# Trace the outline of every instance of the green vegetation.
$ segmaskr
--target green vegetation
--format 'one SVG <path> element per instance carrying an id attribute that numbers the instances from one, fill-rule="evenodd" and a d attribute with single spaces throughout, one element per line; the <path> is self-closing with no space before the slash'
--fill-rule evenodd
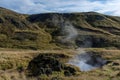
<path id="1" fill-rule="evenodd" d="M 115 47 L 120 48 L 120 18 L 118 17 L 110 16 L 97 13 L 93 12 L 81 13 L 63 13 L 65 14 L 57 13 L 49 13 L 41 14 L 27 15 L 21 14 L 8 10 L 9 9 L 0 8 L 0 47 L 9 48 L 14 48 L 31 49 L 35 50 L 42 49 L 54 49 L 71 48 L 80 47 L 81 44 L 84 44 L 84 41 L 88 39 L 90 40 L 93 45 L 90 46 L 92 47 Z M 61 20 L 69 21 L 76 29 L 78 31 L 78 35 L 76 39 L 70 43 L 72 43 L 73 44 L 68 47 L 68 44 L 65 44 L 61 42 L 63 36 L 64 36 L 61 32 L 61 28 L 60 24 Z"/>
<path id="2" fill-rule="evenodd" d="M 3 8 L 0 7 L 0 80 L 81 80 L 119 80 L 120 78 L 120 51 L 117 49 L 120 49 L 120 17 L 110 16 L 97 13 L 93 12 L 79 13 L 54 13 L 36 14 L 32 15 L 22 14 L 17 13 L 7 9 Z M 81 72 L 80 69 L 75 66 L 67 64 L 67 63 L 71 57 L 72 58 L 78 51 L 74 49 L 79 47 L 83 47 L 85 50 L 93 53 L 99 55 L 108 60 L 108 64 L 100 68 L 91 71 L 85 72 Z M 76 38 L 72 40 L 69 40 L 67 44 L 61 41 L 65 36 L 65 34 L 61 32 L 62 28 L 62 24 L 61 21 L 63 20 L 68 21 L 77 30 L 78 34 Z M 86 47 L 85 43 L 86 44 L 89 43 Z M 88 48 L 88 47 L 92 47 L 93 48 Z"/>

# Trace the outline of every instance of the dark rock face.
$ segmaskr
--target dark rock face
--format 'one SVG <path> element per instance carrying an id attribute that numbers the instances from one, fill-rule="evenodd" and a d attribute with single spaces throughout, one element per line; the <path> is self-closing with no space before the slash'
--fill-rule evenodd
<path id="1" fill-rule="evenodd" d="M 42 74 L 46 74 L 47 76 L 51 75 L 53 71 L 58 71 L 59 72 L 64 71 L 64 70 L 68 72 L 72 75 L 75 75 L 76 70 L 74 68 L 70 67 L 68 67 L 64 64 L 59 61 L 59 60 L 52 56 L 43 54 L 41 54 L 36 57 L 31 61 L 30 62 L 27 69 L 29 70 L 32 76 L 38 76 Z"/>

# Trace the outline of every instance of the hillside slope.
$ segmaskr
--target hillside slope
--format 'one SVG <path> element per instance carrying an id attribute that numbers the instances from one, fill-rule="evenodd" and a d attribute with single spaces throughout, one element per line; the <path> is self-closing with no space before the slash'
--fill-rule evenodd
<path id="1" fill-rule="evenodd" d="M 119 47 L 120 45 L 120 40 L 119 42 L 120 36 L 120 17 L 111 16 L 105 15 L 99 13 L 93 12 L 87 12 L 85 13 L 53 13 L 39 14 L 31 15 L 27 18 L 30 22 L 38 24 L 41 28 L 45 29 L 45 31 L 51 34 L 54 42 L 60 46 L 62 45 L 60 44 L 74 47 L 78 46 L 76 47 Z M 64 41 L 64 37 L 68 37 L 73 34 L 73 36 L 77 36 L 73 39 L 72 38 L 65 42 L 62 42 L 63 39 Z M 73 30 L 72 28 L 71 30 L 71 26 L 75 29 Z M 76 31 L 77 33 L 74 32 Z M 67 26 L 69 27 L 66 27 Z"/>
<path id="2" fill-rule="evenodd" d="M 111 16 L 100 14 L 95 12 L 77 13 L 52 13 L 36 14 L 32 15 L 20 14 L 4 8 L 0 8 L 0 47 L 9 48 L 14 48 L 33 49 L 53 49 L 68 48 L 87 47 L 115 47 L 120 48 L 120 40 L 119 42 L 120 36 L 120 17 Z"/>
<path id="3" fill-rule="evenodd" d="M 27 20 L 26 21 L 26 17 L 29 15 L 26 15 L 20 14 L 4 8 L 0 8 L 0 47 L 11 48 L 16 48 L 31 49 L 38 49 L 51 48 L 52 43 L 50 46 L 49 41 L 51 41 L 51 36 L 37 25 L 32 23 Z M 45 47 L 46 46 L 48 47 Z"/>

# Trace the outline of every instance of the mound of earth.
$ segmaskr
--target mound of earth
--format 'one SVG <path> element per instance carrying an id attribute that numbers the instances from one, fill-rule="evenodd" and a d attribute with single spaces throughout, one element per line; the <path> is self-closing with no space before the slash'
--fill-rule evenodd
<path id="1" fill-rule="evenodd" d="M 77 71 L 76 70 L 73 66 L 69 66 L 60 61 L 57 57 L 58 56 L 54 56 L 46 54 L 41 54 L 39 55 L 29 62 L 28 68 L 27 68 L 30 73 L 30 75 L 34 76 L 38 76 L 42 74 L 45 74 L 49 76 L 50 74 L 51 76 L 53 72 L 64 72 L 64 75 L 67 76 L 75 75 Z"/>

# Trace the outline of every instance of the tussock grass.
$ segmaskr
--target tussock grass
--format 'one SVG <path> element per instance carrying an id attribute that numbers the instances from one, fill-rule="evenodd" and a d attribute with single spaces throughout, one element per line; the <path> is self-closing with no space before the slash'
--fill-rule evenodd
<path id="1" fill-rule="evenodd" d="M 63 54 L 68 56 L 71 57 L 77 53 L 77 51 L 75 50 L 67 50 L 69 49 L 63 50 L 41 50 L 37 51 L 29 50 L 23 50 L 19 49 L 21 50 L 9 49 L 0 49 L 1 50 L 0 53 L 0 63 L 3 64 L 3 63 L 5 64 L 3 68 L 5 68 L 6 69 L 1 69 L 0 72 L 0 80 L 11 80 L 15 79 L 20 80 L 18 79 L 27 80 L 35 80 L 39 79 L 44 80 L 49 80 L 53 78 L 59 78 L 63 80 L 81 80 L 79 79 L 84 80 L 84 79 L 91 80 L 108 80 L 115 79 L 119 80 L 120 79 L 119 75 L 120 73 L 119 68 L 120 70 L 120 65 L 115 65 L 115 63 L 116 63 L 120 64 L 120 57 L 119 59 L 120 54 L 120 50 L 113 50 L 102 48 L 86 48 L 88 49 L 83 48 L 87 51 L 91 51 L 96 54 L 99 54 L 106 59 L 110 61 L 112 61 L 112 62 L 104 66 L 102 67 L 104 68 L 99 68 L 91 71 L 85 72 L 78 71 L 76 75 L 77 76 L 66 77 L 63 75 L 62 74 L 64 73 L 56 73 L 56 72 L 52 75 L 50 76 L 42 75 L 38 77 L 34 78 L 36 77 L 31 78 L 27 77 L 25 71 L 23 71 L 22 73 L 17 72 L 19 71 L 18 69 L 22 66 L 24 70 L 25 70 L 27 65 L 28 65 L 29 61 L 30 61 L 36 56 L 40 54 L 52 55 Z M 65 62 L 67 61 L 63 61 L 66 59 L 61 58 L 61 61 Z M 12 64 L 13 66 L 9 68 L 9 64 L 8 63 Z M 0 66 L 2 66 L 1 64 Z M 3 62 L 4 61 L 6 62 Z"/>

